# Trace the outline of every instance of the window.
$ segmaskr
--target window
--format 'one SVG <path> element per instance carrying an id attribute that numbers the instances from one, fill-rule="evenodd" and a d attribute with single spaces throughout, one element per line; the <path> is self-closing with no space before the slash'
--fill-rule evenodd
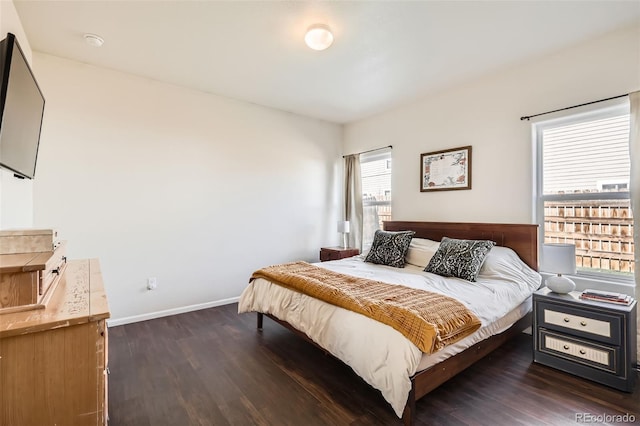
<path id="1" fill-rule="evenodd" d="M 363 200 L 363 250 L 368 249 L 371 245 L 375 231 L 382 228 L 382 221 L 391 220 L 391 150 L 386 150 L 362 154 L 360 157 Z"/>
<path id="2" fill-rule="evenodd" d="M 629 148 L 629 114 L 626 108 L 620 106 L 536 124 L 534 128 L 538 152 L 537 183 L 537 216 L 541 231 L 541 241 L 548 243 L 558 242 L 575 244 L 578 274 L 596 274 L 609 279 L 629 280 L 633 278 L 634 268 L 633 224 L 629 192 L 630 167 Z"/>

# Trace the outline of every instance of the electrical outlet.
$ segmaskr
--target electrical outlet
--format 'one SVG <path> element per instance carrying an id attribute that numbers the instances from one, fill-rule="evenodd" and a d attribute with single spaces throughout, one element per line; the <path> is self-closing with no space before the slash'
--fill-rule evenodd
<path id="1" fill-rule="evenodd" d="M 157 287 L 157 278 L 153 277 L 149 277 L 147 280 L 147 289 L 150 290 L 155 290 Z"/>

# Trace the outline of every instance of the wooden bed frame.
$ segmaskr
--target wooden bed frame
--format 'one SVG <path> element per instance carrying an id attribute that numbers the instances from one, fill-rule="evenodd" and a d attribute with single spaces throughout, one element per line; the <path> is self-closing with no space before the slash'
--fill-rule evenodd
<path id="1" fill-rule="evenodd" d="M 384 229 L 390 231 L 412 230 L 416 232 L 414 238 L 425 238 L 438 241 L 444 236 L 460 239 L 486 239 L 494 241 L 497 245 L 512 248 L 533 270 L 538 270 L 538 225 L 523 224 L 425 222 L 388 221 L 384 223 Z M 416 406 L 416 401 L 424 396 L 457 374 L 473 364 L 530 326 L 532 315 L 529 313 L 503 332 L 481 341 L 461 352 L 427 369 L 417 373 L 411 378 L 412 387 L 402 417 L 405 426 L 414 425 Z M 269 314 L 257 313 L 257 324 L 258 330 L 262 330 L 264 314 L 306 340 L 319 347 L 316 343 L 288 323 Z"/>

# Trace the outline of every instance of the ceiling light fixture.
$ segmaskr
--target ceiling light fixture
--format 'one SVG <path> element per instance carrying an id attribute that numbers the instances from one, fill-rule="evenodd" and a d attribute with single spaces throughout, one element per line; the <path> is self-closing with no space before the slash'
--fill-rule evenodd
<path id="1" fill-rule="evenodd" d="M 94 47 L 101 47 L 104 43 L 104 39 L 97 35 L 88 33 L 83 35 L 86 43 Z"/>
<path id="2" fill-rule="evenodd" d="M 305 37 L 305 44 L 312 49 L 320 51 L 328 48 L 332 44 L 333 40 L 333 35 L 330 29 L 327 25 L 319 24 L 314 24 L 308 28 Z"/>

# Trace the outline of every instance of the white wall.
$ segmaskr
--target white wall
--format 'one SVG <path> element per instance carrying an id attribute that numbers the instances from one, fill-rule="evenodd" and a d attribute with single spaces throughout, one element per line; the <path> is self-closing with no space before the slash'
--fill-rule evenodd
<path id="1" fill-rule="evenodd" d="M 520 121 L 519 117 L 627 93 L 640 89 L 640 26 L 620 30 L 598 39 L 512 68 L 442 92 L 405 106 L 345 126 L 345 152 L 349 153 L 393 144 L 392 212 L 394 220 L 428 220 L 485 222 L 514 222 L 531 223 L 533 219 L 533 161 L 530 122 Z M 420 153 L 472 145 L 472 190 L 420 193 L 419 188 Z"/>
<path id="2" fill-rule="evenodd" d="M 0 229 L 31 227 L 33 222 L 33 186 L 32 181 L 19 179 L 15 178 L 13 173 L 4 169 L 0 169 Z M 0 1 L 0 40 L 5 38 L 7 33 L 13 33 L 18 41 L 26 57 L 28 63 L 31 64 L 32 60 L 32 51 L 12 1 Z"/>
<path id="3" fill-rule="evenodd" d="M 123 320 L 146 318 L 146 314 L 235 298 L 240 294 L 253 270 L 270 264 L 299 259 L 317 261 L 319 246 L 339 243 L 335 227 L 339 210 L 339 190 L 341 182 L 342 126 L 316 120 L 34 52 L 34 65 L 47 102 L 34 195 L 35 224 L 57 228 L 67 242 L 71 258 L 96 257 L 100 258 L 113 318 Z M 158 278 L 158 290 L 146 291 L 146 277 Z"/>

